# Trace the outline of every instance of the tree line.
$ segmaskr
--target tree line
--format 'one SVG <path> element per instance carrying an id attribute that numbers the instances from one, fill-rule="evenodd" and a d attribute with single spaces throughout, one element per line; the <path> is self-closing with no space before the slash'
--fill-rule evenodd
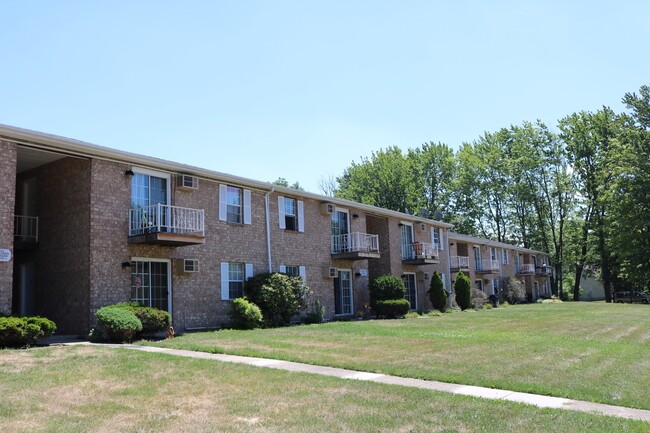
<path id="1" fill-rule="evenodd" d="M 512 125 L 494 132 L 487 132 L 471 143 L 463 143 L 456 151 L 444 143 L 427 142 L 416 148 L 403 151 L 397 146 L 381 149 L 351 164 L 334 183 L 332 178 L 321 180 L 321 190 L 325 194 L 395 210 L 434 216 L 455 225 L 455 231 L 549 252 L 555 270 L 552 285 L 554 294 L 579 300 L 582 275 L 596 273 L 603 283 L 607 302 L 611 302 L 613 290 L 650 290 L 650 87 L 642 86 L 638 93 L 626 93 L 622 99 L 627 111 L 618 113 L 605 106 L 595 112 L 581 111 L 560 119 L 553 130 L 540 121 Z"/>

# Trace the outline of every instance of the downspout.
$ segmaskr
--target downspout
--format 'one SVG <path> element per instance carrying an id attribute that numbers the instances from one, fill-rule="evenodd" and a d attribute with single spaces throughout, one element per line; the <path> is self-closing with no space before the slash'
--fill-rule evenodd
<path id="1" fill-rule="evenodd" d="M 445 240 L 446 254 L 448 269 L 447 275 L 448 281 L 448 285 L 449 289 L 447 299 L 447 308 L 451 308 L 452 304 L 451 303 L 451 295 L 453 291 L 453 288 L 451 280 L 451 271 L 450 250 L 450 246 L 448 238 L 449 229 L 445 230 L 445 231 Z"/>
<path id="2" fill-rule="evenodd" d="M 267 243 L 268 265 L 268 272 L 271 273 L 273 272 L 272 263 L 271 244 L 270 231 L 270 210 L 269 199 L 270 195 L 276 190 L 273 188 L 265 194 L 265 208 L 266 230 Z"/>

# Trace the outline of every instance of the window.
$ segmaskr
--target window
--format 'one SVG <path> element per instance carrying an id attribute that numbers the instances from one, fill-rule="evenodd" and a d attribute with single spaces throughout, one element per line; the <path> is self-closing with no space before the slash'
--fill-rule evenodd
<path id="1" fill-rule="evenodd" d="M 221 263 L 221 294 L 222 300 L 232 300 L 244 296 L 244 283 L 246 279 L 253 276 L 253 264 L 235 263 L 231 262 L 229 263 Z"/>
<path id="2" fill-rule="evenodd" d="M 237 224 L 251 224 L 251 191 L 237 187 L 222 184 L 219 187 L 219 220 Z"/>
<path id="3" fill-rule="evenodd" d="M 434 227 L 433 226 L 431 230 L 432 236 L 432 244 L 435 248 L 436 245 L 440 249 L 442 249 L 440 228 Z"/>
<path id="4" fill-rule="evenodd" d="M 349 214 L 347 209 L 339 209 L 337 208 L 331 217 L 332 241 L 332 253 L 336 254 L 348 252 L 349 244 Z"/>
<path id="5" fill-rule="evenodd" d="M 352 275 L 350 270 L 338 270 L 338 276 L 334 279 L 335 301 L 335 315 L 348 315 L 353 313 Z"/>
<path id="6" fill-rule="evenodd" d="M 490 258 L 491 260 L 496 261 L 497 259 L 497 251 L 495 247 L 490 247 Z"/>
<path id="7" fill-rule="evenodd" d="M 402 275 L 402 279 L 406 288 L 405 293 L 405 297 L 409 302 L 411 310 L 417 310 L 417 291 L 416 287 L 415 274 L 409 273 L 411 274 L 406 274 Z"/>
<path id="8" fill-rule="evenodd" d="M 154 205 L 168 205 L 170 201 L 169 175 L 161 173 L 133 167 L 135 173 L 131 179 L 131 197 L 130 226 L 129 235 L 132 236 L 144 234 L 155 230 L 157 231 L 166 230 L 169 219 L 168 210 Z"/>
<path id="9" fill-rule="evenodd" d="M 481 280 L 477 280 L 475 281 L 476 289 L 483 291 L 483 281 Z"/>
<path id="10" fill-rule="evenodd" d="M 304 232 L 304 207 L 303 202 L 296 199 L 280 196 L 278 198 L 278 205 L 279 227 L 283 229 L 295 231 Z"/>
<path id="11" fill-rule="evenodd" d="M 233 223 L 242 223 L 242 203 L 241 190 L 240 188 L 228 186 L 227 189 L 227 214 L 226 221 Z"/>
<path id="12" fill-rule="evenodd" d="M 506 249 L 502 249 L 502 264 L 509 264 L 509 257 L 508 252 Z"/>
<path id="13" fill-rule="evenodd" d="M 306 279 L 306 269 L 304 266 L 290 265 L 279 265 L 279 272 L 286 274 L 293 277 L 301 277 L 304 283 Z"/>
<path id="14" fill-rule="evenodd" d="M 474 252 L 475 266 L 476 271 L 482 271 L 483 269 L 481 257 L 480 248 L 479 246 L 474 246 L 473 248 Z"/>
<path id="15" fill-rule="evenodd" d="M 415 251 L 413 243 L 414 243 L 413 227 L 411 224 L 402 222 L 401 229 L 401 233 L 402 237 L 401 241 L 402 257 L 403 260 L 411 260 L 415 258 Z"/>

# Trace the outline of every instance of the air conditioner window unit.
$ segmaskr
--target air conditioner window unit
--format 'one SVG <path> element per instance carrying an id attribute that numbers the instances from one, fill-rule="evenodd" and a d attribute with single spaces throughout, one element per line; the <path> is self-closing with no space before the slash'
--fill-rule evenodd
<path id="1" fill-rule="evenodd" d="M 198 272 L 199 268 L 199 260 L 197 259 L 184 259 L 183 262 L 183 272 L 190 273 Z"/>
<path id="2" fill-rule="evenodd" d="M 182 174 L 179 175 L 177 175 L 177 187 L 184 189 L 198 189 L 198 177 Z"/>
<path id="3" fill-rule="evenodd" d="M 324 215 L 331 215 L 335 213 L 335 205 L 331 203 L 325 203 L 321 204 L 321 213 Z"/>
<path id="4" fill-rule="evenodd" d="M 330 267 L 326 269 L 325 270 L 325 277 L 328 278 L 336 278 L 338 275 L 338 269 L 334 267 Z"/>

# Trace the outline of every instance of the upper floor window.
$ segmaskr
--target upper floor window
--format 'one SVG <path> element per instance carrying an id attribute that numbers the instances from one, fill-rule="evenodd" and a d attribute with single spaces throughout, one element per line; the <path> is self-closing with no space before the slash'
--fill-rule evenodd
<path id="1" fill-rule="evenodd" d="M 504 249 L 502 249 L 502 264 L 509 264 L 509 259 L 508 250 Z"/>
<path id="2" fill-rule="evenodd" d="M 431 234 L 432 240 L 431 242 L 433 246 L 437 246 L 439 249 L 443 249 L 443 247 L 441 241 L 441 229 L 438 227 L 432 227 L 431 230 Z"/>
<path id="3" fill-rule="evenodd" d="M 227 185 L 220 185 L 219 190 L 219 220 L 239 224 L 251 224 L 251 191 L 249 190 Z"/>
<path id="4" fill-rule="evenodd" d="M 156 204 L 169 204 L 169 175 L 162 173 L 153 172 L 148 170 L 134 168 L 133 171 L 136 173 L 132 176 L 131 183 L 131 208 L 145 207 Z"/>
<path id="5" fill-rule="evenodd" d="M 283 229 L 302 232 L 304 231 L 304 205 L 302 201 L 287 197 L 279 196 L 278 199 L 278 205 L 279 227 Z"/>
<path id="6" fill-rule="evenodd" d="M 494 247 L 490 247 L 490 259 L 494 261 L 498 260 L 497 259 L 497 249 Z"/>

